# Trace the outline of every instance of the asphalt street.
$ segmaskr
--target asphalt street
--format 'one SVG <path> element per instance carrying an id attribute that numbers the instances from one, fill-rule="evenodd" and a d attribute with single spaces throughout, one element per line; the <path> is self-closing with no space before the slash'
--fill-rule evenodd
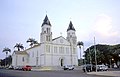
<path id="1" fill-rule="evenodd" d="M 14 70 L 0 69 L 0 77 L 108 77 L 106 76 L 101 76 L 93 75 L 89 75 L 81 71 L 76 70 L 70 71 L 63 71 L 65 70 L 57 71 L 26 71 Z"/>

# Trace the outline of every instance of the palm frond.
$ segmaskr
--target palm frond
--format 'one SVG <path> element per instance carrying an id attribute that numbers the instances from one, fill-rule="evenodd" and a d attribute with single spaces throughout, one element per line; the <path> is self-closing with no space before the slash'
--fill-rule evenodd
<path id="1" fill-rule="evenodd" d="M 78 41 L 77 45 L 79 46 L 83 46 L 85 44 L 81 41 Z"/>
<path id="2" fill-rule="evenodd" d="M 3 52 L 7 52 L 6 51 L 10 52 L 12 51 L 8 48 L 6 46 L 3 50 Z"/>
<path id="3" fill-rule="evenodd" d="M 24 49 L 24 48 L 23 44 L 19 43 L 15 43 L 17 44 L 13 47 L 15 48 L 19 49 L 17 50 L 20 51 L 20 49 Z"/>
<path id="4" fill-rule="evenodd" d="M 29 38 L 26 42 L 28 43 L 29 42 L 31 47 L 34 45 L 39 44 L 35 39 L 31 38 Z"/>

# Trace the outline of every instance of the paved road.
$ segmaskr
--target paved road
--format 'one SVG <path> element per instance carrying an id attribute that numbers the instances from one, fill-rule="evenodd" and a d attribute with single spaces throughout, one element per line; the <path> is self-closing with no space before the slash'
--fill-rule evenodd
<path id="1" fill-rule="evenodd" d="M 118 68 L 119 69 L 110 68 L 109 71 L 105 71 L 93 72 L 89 72 L 86 74 L 91 74 L 98 75 L 107 76 L 120 77 L 120 69 Z"/>
<path id="2" fill-rule="evenodd" d="M 72 71 L 26 71 L 12 70 L 0 69 L 0 77 L 108 77 L 106 76 L 102 76 L 90 75 L 86 74 L 81 71 L 74 71 L 76 70 Z"/>

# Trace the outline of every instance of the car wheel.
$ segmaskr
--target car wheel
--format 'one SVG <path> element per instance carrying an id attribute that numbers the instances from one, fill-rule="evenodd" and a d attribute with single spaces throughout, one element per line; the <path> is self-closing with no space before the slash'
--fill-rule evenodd
<path id="1" fill-rule="evenodd" d="M 85 69 L 82 70 L 85 72 Z"/>
<path id="2" fill-rule="evenodd" d="M 64 70 L 67 70 L 65 67 Z"/>

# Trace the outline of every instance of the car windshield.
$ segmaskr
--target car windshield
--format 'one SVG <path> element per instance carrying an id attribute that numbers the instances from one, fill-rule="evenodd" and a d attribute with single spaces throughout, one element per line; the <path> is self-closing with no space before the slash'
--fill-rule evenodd
<path id="1" fill-rule="evenodd" d="M 67 65 L 67 67 L 72 67 L 72 65 Z"/>

